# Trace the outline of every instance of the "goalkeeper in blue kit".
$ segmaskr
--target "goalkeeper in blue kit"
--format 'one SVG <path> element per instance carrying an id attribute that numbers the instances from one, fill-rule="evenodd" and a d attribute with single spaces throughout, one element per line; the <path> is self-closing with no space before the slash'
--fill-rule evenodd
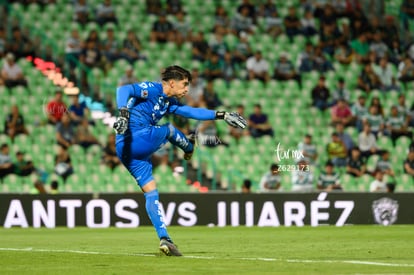
<path id="1" fill-rule="evenodd" d="M 194 137 L 189 139 L 181 132 L 169 123 L 162 125 L 157 124 L 165 114 L 173 114 L 199 120 L 212 120 L 223 119 L 232 127 L 246 128 L 246 120 L 237 113 L 211 110 L 200 108 L 195 108 L 181 104 L 177 99 L 187 95 L 192 77 L 190 72 L 181 67 L 173 65 L 166 68 L 161 74 L 161 82 L 141 82 L 118 87 L 116 97 L 119 114 L 113 126 L 116 133 L 116 149 L 118 157 L 135 179 L 145 196 L 147 213 L 155 229 L 160 240 L 160 251 L 169 256 L 178 256 L 182 255 L 172 241 L 167 231 L 159 206 L 159 196 L 152 172 L 151 155 L 169 141 L 184 151 L 184 159 L 191 159 L 194 149 Z"/>

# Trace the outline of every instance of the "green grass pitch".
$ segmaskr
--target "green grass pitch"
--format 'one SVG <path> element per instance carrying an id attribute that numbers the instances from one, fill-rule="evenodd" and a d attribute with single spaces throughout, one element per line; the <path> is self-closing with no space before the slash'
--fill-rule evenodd
<path id="1" fill-rule="evenodd" d="M 169 231 L 185 257 L 167 257 L 158 255 L 158 241 L 153 227 L 141 227 L 133 229 L 91 229 L 87 228 L 27 229 L 16 228 L 8 229 L 0 229 L 0 274 L 180 274 L 414 274 L 414 226 L 400 226 L 395 225 L 387 227 L 377 226 L 307 227 L 169 227 Z"/>

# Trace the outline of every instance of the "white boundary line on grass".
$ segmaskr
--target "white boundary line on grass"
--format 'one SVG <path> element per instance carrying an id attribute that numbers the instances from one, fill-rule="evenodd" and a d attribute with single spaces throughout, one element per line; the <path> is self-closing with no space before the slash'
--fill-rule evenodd
<path id="1" fill-rule="evenodd" d="M 294 263 L 340 263 L 360 265 L 388 266 L 391 267 L 414 267 L 414 264 L 403 264 L 380 262 L 363 261 L 351 260 L 313 260 L 291 259 L 264 258 L 258 257 L 254 258 L 249 258 L 241 257 L 243 258 L 231 257 L 224 257 L 204 256 L 188 255 L 181 258 L 200 259 L 206 259 L 210 260 L 214 259 L 225 260 L 235 260 L 258 261 L 266 261 Z M 70 250 L 41 249 L 31 248 L 4 248 L 0 247 L 0 251 L 8 251 L 29 252 L 64 253 L 80 254 L 99 255 L 129 256 L 150 257 L 156 257 L 155 254 L 126 253 L 120 253 L 102 252 L 92 251 Z"/>

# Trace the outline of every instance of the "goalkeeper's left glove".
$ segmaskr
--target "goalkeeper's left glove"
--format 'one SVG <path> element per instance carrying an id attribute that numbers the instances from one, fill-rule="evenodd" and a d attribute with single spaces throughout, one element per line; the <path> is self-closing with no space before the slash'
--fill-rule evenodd
<path id="1" fill-rule="evenodd" d="M 247 125 L 247 122 L 239 113 L 233 112 L 217 111 L 216 114 L 216 119 L 223 119 L 227 122 L 226 123 L 233 127 L 245 129 Z"/>
<path id="2" fill-rule="evenodd" d="M 126 131 L 128 127 L 129 119 L 129 112 L 127 108 L 126 107 L 122 107 L 119 111 L 120 114 L 113 126 L 114 130 L 115 130 L 116 134 L 124 134 Z"/>

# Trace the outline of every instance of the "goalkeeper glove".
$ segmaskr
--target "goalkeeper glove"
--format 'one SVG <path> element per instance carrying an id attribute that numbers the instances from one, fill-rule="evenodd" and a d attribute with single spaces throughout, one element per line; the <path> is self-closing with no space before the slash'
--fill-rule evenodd
<path id="1" fill-rule="evenodd" d="M 125 133 L 128 127 L 129 119 L 130 114 L 129 113 L 128 109 L 125 107 L 121 107 L 123 108 L 119 109 L 119 116 L 113 126 L 114 130 L 116 134 L 121 134 L 121 135 Z"/>
<path id="2" fill-rule="evenodd" d="M 223 119 L 227 122 L 226 123 L 233 127 L 245 129 L 247 124 L 247 121 L 239 114 L 235 112 L 231 112 L 217 111 L 216 114 L 216 119 Z"/>

